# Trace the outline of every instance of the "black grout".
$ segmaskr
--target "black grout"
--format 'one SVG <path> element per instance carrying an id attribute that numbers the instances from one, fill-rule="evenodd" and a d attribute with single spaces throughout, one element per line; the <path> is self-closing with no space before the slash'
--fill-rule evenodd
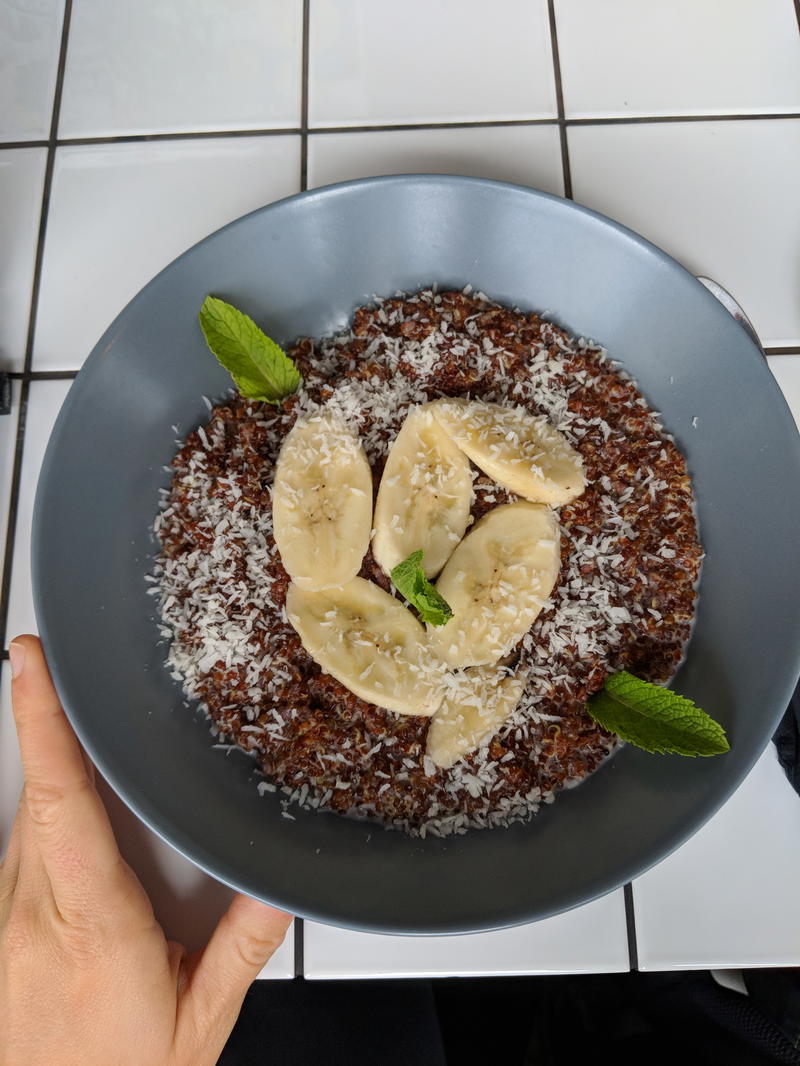
<path id="1" fill-rule="evenodd" d="M 304 926 L 302 918 L 296 917 L 294 920 L 294 969 L 296 978 L 302 978 L 305 976 L 304 969 Z"/>
<path id="2" fill-rule="evenodd" d="M 9 149 L 32 148 L 37 148 L 48 147 L 50 141 L 44 140 L 35 140 L 27 141 L 23 140 L 19 141 L 0 142 L 0 149 L 4 150 Z"/>
<path id="3" fill-rule="evenodd" d="M 562 113 L 553 118 L 468 120 L 460 121 L 354 125 L 312 127 L 305 124 L 296 127 L 193 131 L 58 138 L 54 141 L 22 141 L 0 142 L 0 150 L 36 147 L 50 147 L 53 142 L 57 147 L 105 145 L 235 138 L 297 136 L 303 138 L 327 134 L 416 131 L 458 129 L 520 127 L 556 125 L 563 127 L 619 126 L 705 122 L 776 121 L 800 119 L 800 112 L 759 113 L 755 114 L 718 114 L 627 116 L 579 118 L 568 118 L 563 115 L 563 105 L 559 105 Z M 561 96 L 559 67 L 557 95 Z"/>
<path id="4" fill-rule="evenodd" d="M 580 118 L 565 119 L 566 126 L 592 126 L 678 123 L 755 121 L 774 120 L 800 120 L 800 112 L 780 112 L 778 113 L 737 114 L 703 114 L 681 115 L 627 116 Z"/>
<path id="5" fill-rule="evenodd" d="M 800 354 L 800 345 L 794 346 L 768 346 L 763 348 L 764 352 L 766 356 L 774 356 L 796 354 Z"/>
<path id="6" fill-rule="evenodd" d="M 58 123 L 66 58 L 66 51 L 72 5 L 72 0 L 66 0 L 57 74 L 53 103 L 47 160 L 45 168 L 39 229 L 37 241 L 31 299 L 31 307 L 25 354 L 24 370 L 27 374 L 31 368 L 37 310 L 44 249 L 49 210 L 49 205 L 56 152 Z"/>
<path id="7" fill-rule="evenodd" d="M 308 187 L 308 33 L 310 22 L 310 0 L 303 0 L 303 23 L 302 84 L 300 100 L 300 189 L 303 193 Z M 305 965 L 303 927 L 303 918 L 294 918 L 294 977 L 303 979 L 305 975 Z"/>
<path id="8" fill-rule="evenodd" d="M 301 91 L 301 148 L 300 171 L 300 190 L 305 191 L 308 187 L 308 108 L 309 86 L 309 42 L 310 20 L 310 0 L 303 0 L 302 30 Z"/>
<path id="9" fill-rule="evenodd" d="M 634 971 L 638 969 L 638 953 L 636 933 L 635 910 L 632 884 L 629 882 L 624 885 L 624 898 L 630 970 Z"/>
<path id="10" fill-rule="evenodd" d="M 223 129 L 207 131 L 181 131 L 141 134 L 126 134 L 103 136 L 69 137 L 58 139 L 57 143 L 59 147 L 158 142 L 162 142 L 233 138 L 290 136 L 301 134 L 302 130 L 298 127 L 281 128 Z"/>
<path id="11" fill-rule="evenodd" d="M 4 550 L 2 578 L 0 582 L 0 645 L 5 651 L 7 640 L 7 629 L 12 567 L 13 563 L 17 517 L 19 502 L 24 439 L 30 381 L 23 381 L 21 387 L 14 456 Z"/>
<path id="12" fill-rule="evenodd" d="M 310 0 L 303 0 L 302 26 L 301 93 L 301 116 L 300 191 L 305 191 L 308 187 L 308 108 L 309 86 L 309 39 L 310 17 Z M 294 921 L 294 970 L 295 978 L 304 979 L 304 928 L 302 918 L 297 917 Z"/>
<path id="13" fill-rule="evenodd" d="M 561 73 L 554 0 L 548 0 L 548 11 L 555 84 L 558 119 L 564 191 L 564 197 L 572 200 L 572 190 L 571 173 L 568 150 L 568 144 L 563 97 L 563 87 Z"/>
<path id="14" fill-rule="evenodd" d="M 383 132 L 440 130 L 472 128 L 497 128 L 554 125 L 559 121 L 554 118 L 536 118 L 530 119 L 488 120 L 461 121 L 457 120 L 431 123 L 371 124 L 362 125 L 319 127 L 309 127 L 307 132 L 311 136 L 326 134 L 337 134 Z"/>
<path id="15" fill-rule="evenodd" d="M 76 370 L 53 370 L 51 371 L 34 371 L 24 372 L 14 371 L 8 372 L 8 377 L 14 380 L 26 381 L 47 380 L 67 380 L 74 379 L 80 371 Z"/>
<path id="16" fill-rule="evenodd" d="M 25 433 L 32 376 L 31 372 L 36 320 L 53 172 L 56 152 L 58 123 L 60 110 L 72 5 L 72 0 L 66 0 L 62 25 L 62 30 L 43 186 L 41 211 L 34 267 L 28 328 L 22 379 L 13 468 L 11 481 L 2 577 L 0 584 L 0 645 L 5 649 L 11 579 L 14 557 L 16 526 L 20 495 Z"/>

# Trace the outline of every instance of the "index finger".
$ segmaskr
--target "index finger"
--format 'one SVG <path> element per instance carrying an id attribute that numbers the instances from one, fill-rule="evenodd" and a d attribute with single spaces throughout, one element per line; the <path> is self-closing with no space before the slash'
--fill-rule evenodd
<path id="1" fill-rule="evenodd" d="M 79 743 L 66 718 L 49 674 L 40 643 L 34 636 L 16 637 L 9 650 L 12 667 L 12 702 L 25 778 L 24 796 L 56 903 L 63 916 L 69 918 L 69 910 L 84 912 L 88 903 L 95 904 L 98 891 L 102 893 L 120 875 L 121 859 L 107 814 L 88 774 Z"/>

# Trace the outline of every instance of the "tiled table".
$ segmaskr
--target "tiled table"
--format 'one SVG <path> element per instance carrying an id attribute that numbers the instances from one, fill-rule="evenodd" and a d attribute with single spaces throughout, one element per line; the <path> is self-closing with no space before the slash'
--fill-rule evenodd
<path id="1" fill-rule="evenodd" d="M 34 628 L 28 558 L 32 504 L 37 474 L 52 422 L 76 372 L 107 323 L 157 270 L 203 235 L 250 209 L 307 187 L 356 176 L 407 171 L 466 173 L 515 181 L 576 198 L 650 237 L 695 271 L 718 279 L 744 304 L 767 349 L 770 366 L 800 422 L 800 196 L 800 34 L 794 0 L 690 0 L 645 5 L 638 0 L 403 0 L 141 0 L 39 0 L 0 8 L 0 369 L 14 371 L 12 415 L 0 418 L 0 536 L 6 543 L 0 622 L 4 636 Z M 313 977 L 582 972 L 800 964 L 800 800 L 785 781 L 770 746 L 736 794 L 692 840 L 629 887 L 562 916 L 503 933 L 433 939 L 383 938 L 304 923 L 267 968 L 265 977 Z M 124 851 L 143 879 L 170 934 L 197 945 L 230 895 L 161 843 L 107 790 L 107 800 Z M 5 841 L 20 782 L 4 661 L 0 689 L 0 849 Z"/>

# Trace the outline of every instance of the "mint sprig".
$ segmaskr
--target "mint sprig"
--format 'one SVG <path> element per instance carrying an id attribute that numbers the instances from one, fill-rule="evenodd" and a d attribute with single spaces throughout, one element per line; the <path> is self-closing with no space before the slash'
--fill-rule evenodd
<path id="1" fill-rule="evenodd" d="M 721 725 L 687 698 L 660 686 L 644 681 L 625 671 L 612 674 L 607 680 L 603 690 L 592 696 L 587 705 L 588 712 L 601 726 L 625 740 L 651 753 L 670 753 L 688 756 L 709 756 L 726 752 L 731 748 Z"/>
<path id="2" fill-rule="evenodd" d="M 224 301 L 209 295 L 205 299 L 199 313 L 199 322 L 209 348 L 222 366 L 231 374 L 241 395 L 250 399 L 277 403 L 297 390 L 302 379 L 296 366 L 279 345 L 266 335 L 250 317 Z"/>
<path id="3" fill-rule="evenodd" d="M 428 580 L 422 566 L 424 551 L 419 550 L 412 553 L 403 561 L 391 570 L 391 579 L 398 591 L 417 609 L 423 622 L 436 626 L 444 625 L 452 616 L 453 612 L 449 604 Z"/>

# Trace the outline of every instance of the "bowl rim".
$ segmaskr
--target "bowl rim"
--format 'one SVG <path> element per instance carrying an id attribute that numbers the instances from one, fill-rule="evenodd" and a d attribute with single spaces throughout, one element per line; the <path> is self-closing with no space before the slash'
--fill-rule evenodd
<path id="1" fill-rule="evenodd" d="M 769 732 L 763 746 L 756 749 L 727 784 L 666 834 L 668 845 L 650 843 L 642 850 L 644 861 L 630 861 L 617 867 L 617 873 L 594 881 L 592 891 L 578 890 L 565 903 L 538 909 L 534 916 L 517 915 L 449 928 L 439 923 L 429 928 L 390 927 L 382 924 L 335 921 L 322 908 L 298 906 L 278 893 L 265 897 L 263 890 L 211 858 L 198 858 L 199 847 L 184 834 L 171 832 L 159 816 L 158 805 L 142 794 L 132 795 L 98 749 L 91 734 L 70 707 L 69 691 L 54 653 L 50 669 L 69 721 L 82 745 L 107 782 L 126 805 L 159 838 L 208 875 L 234 889 L 292 911 L 300 917 L 353 930 L 390 935 L 453 935 L 495 931 L 547 918 L 587 904 L 629 883 L 668 857 L 701 829 L 731 797 L 762 755 L 790 699 L 800 672 L 800 620 L 794 635 L 794 673 L 785 680 L 781 702 L 768 719 Z M 410 173 L 353 179 L 306 190 L 256 208 L 218 228 L 191 245 L 162 268 L 128 301 L 101 335 L 76 376 L 53 427 L 39 475 L 33 511 L 31 539 L 31 571 L 35 614 L 45 652 L 55 647 L 43 574 L 44 488 L 52 478 L 62 436 L 77 395 L 109 347 L 121 317 L 145 299 L 145 295 L 197 249 L 223 233 L 248 223 L 249 219 L 283 209 L 288 204 L 332 198 L 362 188 L 390 185 L 432 185 L 485 187 L 552 202 L 560 212 L 582 214 L 611 229 L 691 280 L 711 308 L 729 317 L 729 313 L 684 265 L 646 238 L 613 219 L 564 197 L 515 183 L 459 175 Z M 794 433 L 794 460 L 800 470 L 800 436 L 782 392 L 774 382 L 775 392 L 782 402 L 781 416 Z M 763 353 L 738 322 L 754 357 L 765 363 Z M 602 772 L 613 759 L 595 772 Z"/>

